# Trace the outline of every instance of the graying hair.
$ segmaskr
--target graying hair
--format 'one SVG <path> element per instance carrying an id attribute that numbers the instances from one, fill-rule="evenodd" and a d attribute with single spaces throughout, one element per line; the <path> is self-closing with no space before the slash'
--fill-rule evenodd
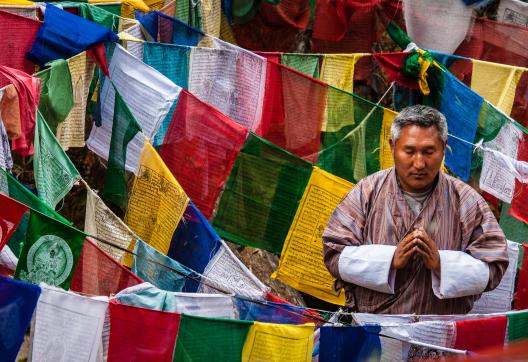
<path id="1" fill-rule="evenodd" d="M 390 132 L 392 141 L 394 142 L 398 139 L 403 128 L 410 125 L 415 125 L 426 128 L 433 126 L 436 126 L 440 137 L 443 142 L 447 142 L 448 132 L 448 128 L 445 116 L 438 110 L 428 106 L 422 105 L 413 105 L 405 108 L 397 114 L 391 126 Z"/>

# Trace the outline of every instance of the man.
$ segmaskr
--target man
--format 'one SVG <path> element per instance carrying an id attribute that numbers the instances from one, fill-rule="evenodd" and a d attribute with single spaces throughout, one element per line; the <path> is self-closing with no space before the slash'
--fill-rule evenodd
<path id="1" fill-rule="evenodd" d="M 325 264 L 336 280 L 336 289 L 345 288 L 347 305 L 353 311 L 376 313 L 459 314 L 468 313 L 482 292 L 494 289 L 499 283 L 508 265 L 507 245 L 505 237 L 484 199 L 467 184 L 440 171 L 447 143 L 447 124 L 444 116 L 438 111 L 427 106 L 417 105 L 401 110 L 391 126 L 391 145 L 395 166 L 362 179 L 339 204 L 330 218 L 323 235 L 323 251 Z"/>

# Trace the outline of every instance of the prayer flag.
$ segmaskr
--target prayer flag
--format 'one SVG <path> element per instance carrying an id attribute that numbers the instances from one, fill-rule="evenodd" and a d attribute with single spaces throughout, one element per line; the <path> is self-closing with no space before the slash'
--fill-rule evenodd
<path id="1" fill-rule="evenodd" d="M 235 301 L 238 313 L 238 318 L 242 320 L 246 320 L 263 322 L 281 324 L 302 324 L 315 321 L 310 316 L 313 312 L 305 310 L 306 308 L 298 306 L 282 301 L 280 302 L 272 300 L 261 301 L 261 302 L 248 301 L 241 299 L 235 298 Z"/>
<path id="2" fill-rule="evenodd" d="M 156 133 L 161 123 L 166 117 L 181 89 L 166 77 L 131 54 L 119 45 L 116 45 L 110 62 L 109 71 L 111 81 L 104 81 L 99 97 L 101 108 L 101 123 L 92 128 L 87 144 L 88 148 L 104 159 L 109 160 L 109 155 L 112 131 L 115 93 L 114 86 L 118 91 L 132 114 L 143 130 L 143 135 L 137 135 L 127 146 L 126 169 L 137 174 L 139 159 L 145 143 L 145 137 L 151 139 Z"/>
<path id="3" fill-rule="evenodd" d="M 499 224 L 505 235 L 507 239 L 513 241 L 517 242 L 521 244 L 528 243 L 528 225 L 525 223 L 512 216 L 509 212 L 511 205 L 502 202 L 501 212 L 499 220 Z"/>
<path id="4" fill-rule="evenodd" d="M 33 193 L 10 174 L 4 170 L 0 168 L 0 192 L 1 192 L 29 207 L 49 217 L 57 220 L 67 225 L 71 224 L 69 221 L 59 214 L 47 204 L 36 196 Z"/>
<path id="5" fill-rule="evenodd" d="M 390 141 L 391 137 L 390 130 L 392 124 L 397 114 L 397 113 L 389 109 L 385 108 L 383 110 L 383 117 L 380 138 L 380 152 L 379 150 L 380 158 L 380 168 L 385 169 L 394 166 L 394 160 L 391 149 L 390 145 Z"/>
<path id="6" fill-rule="evenodd" d="M 103 198 L 111 201 L 117 205 L 123 207 L 126 205 L 126 201 L 127 194 L 126 189 L 125 166 L 127 155 L 127 147 L 131 140 L 139 133 L 141 133 L 141 127 L 131 113 L 127 105 L 115 87 L 114 88 L 115 94 L 112 127 L 112 133 L 108 158 L 108 163 L 102 195 Z"/>
<path id="7" fill-rule="evenodd" d="M 114 258 L 117 261 L 121 261 L 125 251 L 121 249 L 128 249 L 130 242 L 137 238 L 131 229 L 118 217 L 112 212 L 92 189 L 87 188 L 87 195 L 84 231 L 89 235 L 109 241 L 118 246 L 119 248 L 113 247 L 107 244 L 100 242 L 95 238 L 97 246 Z"/>
<path id="8" fill-rule="evenodd" d="M 527 224 L 528 222 L 528 203 L 525 201 L 528 200 L 528 184 L 522 182 L 518 179 L 515 179 L 515 187 L 513 193 L 513 197 L 509 213 L 513 216 Z M 517 155 L 516 160 L 525 162 L 528 161 L 528 134 L 522 133 L 522 138 L 518 144 Z"/>
<path id="9" fill-rule="evenodd" d="M 90 298 L 41 284 L 42 292 L 36 308 L 34 328 L 32 326 L 32 348 L 31 352 L 32 360 L 36 361 L 51 360 L 55 361 L 78 360 L 93 362 L 98 361 L 102 346 L 103 327 L 108 306 L 107 298 Z"/>
<path id="10" fill-rule="evenodd" d="M 148 283 L 140 284 L 122 291 L 114 297 L 121 303 L 151 309 L 181 313 L 197 316 L 219 318 L 235 319 L 235 308 L 232 296 L 224 294 L 184 293 L 167 291 L 159 289 Z"/>
<path id="11" fill-rule="evenodd" d="M 320 56 L 318 55 L 307 54 L 297 53 L 281 53 L 280 56 L 280 63 L 297 71 L 315 79 L 319 79 L 320 75 L 320 65 L 319 67 Z"/>
<path id="12" fill-rule="evenodd" d="M 0 276 L 0 354 L 5 361 L 15 361 L 19 350 L 24 340 L 25 335 L 41 292 L 41 288 L 35 285 Z"/>
<path id="13" fill-rule="evenodd" d="M 25 213 L 28 209 L 28 207 L 13 199 L 9 197 L 4 194 L 0 193 L 0 203 L 2 206 L 0 213 L 0 252 L 16 229 Z"/>
<path id="14" fill-rule="evenodd" d="M 321 68 L 321 80 L 329 85 L 348 92 L 354 92 L 354 83 L 355 63 L 363 57 L 369 55 L 360 53 L 358 54 L 326 54 L 323 56 L 323 60 Z"/>
<path id="15" fill-rule="evenodd" d="M 519 310 L 528 309 L 528 244 L 524 244 L 522 252 L 523 258 L 518 278 L 516 290 L 514 300 L 514 309 Z"/>
<path id="16" fill-rule="evenodd" d="M 227 45 L 220 41 L 215 44 L 221 49 L 196 47 L 191 49 L 190 60 L 189 79 L 188 83 L 189 92 L 204 102 L 211 105 L 243 127 L 253 132 L 259 125 L 263 112 L 262 104 L 264 95 L 264 88 L 267 69 L 266 60 L 258 55 L 237 47 Z"/>
<path id="17" fill-rule="evenodd" d="M 269 141 L 300 157 L 312 162 L 317 161 L 319 147 L 321 128 L 324 120 L 327 97 L 327 85 L 275 62 L 267 60 L 266 84 L 261 121 L 255 133 Z"/>
<path id="18" fill-rule="evenodd" d="M 474 92 L 449 73 L 445 71 L 444 76 L 444 86 L 442 90 L 442 99 L 440 107 L 440 111 L 445 115 L 447 121 L 449 134 L 448 141 L 449 148 L 446 150 L 445 163 L 448 168 L 465 182 L 469 179 L 471 162 L 473 152 L 473 148 L 472 144 L 475 138 L 478 123 L 479 113 L 483 103 L 483 98 Z"/>
<path id="19" fill-rule="evenodd" d="M 160 72 L 176 84 L 180 86 L 184 89 L 188 89 L 189 66 L 191 47 L 174 45 L 170 44 L 145 42 L 144 46 L 143 61 Z"/>
<path id="20" fill-rule="evenodd" d="M 320 332 L 319 361 L 323 362 L 330 361 L 351 361 L 349 362 L 363 361 L 380 360 L 382 353 L 382 347 L 379 334 L 381 330 L 381 326 L 372 325 L 370 326 L 342 326 L 338 327 L 330 326 L 324 326 L 320 328 Z"/>
<path id="21" fill-rule="evenodd" d="M 9 138 L 6 132 L 3 122 L 0 122 L 0 168 L 4 169 L 11 170 L 13 166 L 13 163 Z M 0 107 L 1 109 L 1 104 Z M 1 114 L 0 117 L 1 119 Z"/>
<path id="22" fill-rule="evenodd" d="M 323 261 L 323 252 L 322 235 L 326 225 L 334 209 L 354 185 L 319 168 L 314 167 L 290 228 L 284 244 L 278 268 L 272 277 L 280 280 L 296 289 L 331 303 L 345 305 L 344 290 L 334 291 L 333 286 L 335 280 L 330 274 Z"/>
<path id="23" fill-rule="evenodd" d="M 219 201 L 218 210 L 213 222 L 220 235 L 226 239 L 240 244 L 259 248 L 279 254 L 295 214 L 298 205 L 312 171 L 312 164 L 274 145 L 252 133 L 251 132 L 237 159 L 229 177 L 224 191 Z"/>
<path id="24" fill-rule="evenodd" d="M 36 74 L 41 80 L 41 89 L 40 100 L 38 106 L 41 113 L 51 130 L 55 135 L 58 125 L 64 121 L 73 107 L 73 92 L 71 75 L 66 60 L 59 59 L 48 63 L 50 67 Z"/>
<path id="25" fill-rule="evenodd" d="M 259 299 L 264 299 L 268 289 L 236 256 L 226 243 L 220 239 L 221 246 L 211 259 L 202 274 L 202 283 L 197 291 L 203 293 L 223 293 L 228 292 L 247 297 Z"/>
<path id="26" fill-rule="evenodd" d="M 242 352 L 247 335 L 253 323 L 248 321 L 217 319 L 192 316 L 183 314 L 181 318 L 179 331 L 174 354 L 174 361 L 192 361 L 196 362 L 205 361 L 242 361 Z M 207 348 L 204 348 L 204 341 L 207 341 Z"/>
<path id="27" fill-rule="evenodd" d="M 118 39 L 117 35 L 111 31 L 97 24 L 70 13 L 50 4 L 47 4 L 44 16 L 44 23 L 37 32 L 36 38 L 30 50 L 27 54 L 27 57 L 42 67 L 51 60 L 60 59 L 67 59 L 97 44 L 104 42 L 116 42 Z"/>
<path id="28" fill-rule="evenodd" d="M 85 294 L 101 296 L 110 296 L 117 293 L 122 290 L 134 285 L 140 284 L 143 282 L 139 276 L 134 274 L 124 267 L 101 249 L 88 237 L 83 245 L 83 248 L 76 266 L 70 288 L 73 291 Z"/>
<path id="29" fill-rule="evenodd" d="M 382 124 L 384 116 L 384 108 L 353 94 L 329 86 L 328 95 L 328 116 L 325 131 L 321 137 L 318 165 L 322 169 L 351 182 L 356 183 L 364 177 L 380 170 L 380 148 Z M 343 108 L 332 109 L 339 106 L 344 101 L 348 103 L 346 107 L 352 111 L 345 116 Z"/>
<path id="30" fill-rule="evenodd" d="M 508 324 L 507 330 L 507 334 L 508 342 L 510 343 L 514 341 L 523 339 L 528 338 L 528 311 L 524 311 L 517 313 L 511 313 L 507 314 Z"/>
<path id="31" fill-rule="evenodd" d="M 470 320 L 456 321 L 456 339 L 453 348 L 472 351 L 477 351 L 488 348 L 496 347 L 500 347 L 504 345 L 506 329 L 507 327 L 507 319 L 504 315 L 499 317 L 495 317 Z"/>
<path id="32" fill-rule="evenodd" d="M 132 355 L 136 360 L 153 361 L 163 361 L 167 362 L 172 361 L 175 341 L 180 325 L 180 315 L 175 313 L 158 311 L 124 305 L 112 301 L 109 305 L 110 323 L 110 330 L 108 358 L 108 362 L 129 360 Z"/>
<path id="33" fill-rule="evenodd" d="M 510 115 L 513 106 L 517 85 L 524 71 L 524 68 L 515 67 L 507 65 L 481 61 L 479 60 L 472 60 L 473 68 L 471 78 L 471 89 L 480 95 L 489 102 L 506 114 Z"/>
<path id="34" fill-rule="evenodd" d="M 137 240 L 134 250 L 134 263 L 131 271 L 144 280 L 165 291 L 181 292 L 186 282 L 186 276 L 192 275 L 192 271 L 187 268 L 176 261 L 161 253 L 141 240 Z"/>
<path id="35" fill-rule="evenodd" d="M 182 91 L 172 119 L 160 150 L 160 155 L 173 175 L 180 183 L 185 191 L 207 219 L 212 216 L 214 208 L 235 161 L 247 137 L 248 131 L 217 110 L 201 101 L 186 91 Z"/>
<path id="36" fill-rule="evenodd" d="M 300 325 L 274 324 L 255 322 L 250 328 L 244 346 L 242 353 L 242 361 L 246 362 L 259 360 L 266 361 L 303 361 L 308 362 L 312 361 L 312 354 L 314 339 L 314 323 Z"/>
<path id="37" fill-rule="evenodd" d="M 66 194 L 70 191 L 74 184 L 80 177 L 79 173 L 60 145 L 48 126 L 41 113 L 37 110 L 37 126 L 35 132 L 35 138 L 34 157 L 33 161 L 34 165 L 34 171 L 38 196 L 54 209 L 58 202 L 64 198 Z"/>
<path id="38" fill-rule="evenodd" d="M 35 125 L 36 109 L 38 105 L 40 94 L 41 82 L 39 78 L 31 76 L 25 72 L 4 66 L 0 64 L 0 75 L 8 79 L 15 87 L 18 98 L 18 103 L 20 119 L 20 136 L 12 140 L 12 151 L 24 156 L 33 155 L 33 141 Z"/>
<path id="39" fill-rule="evenodd" d="M 29 74 L 33 73 L 35 69 L 35 65 L 25 58 L 25 53 L 30 50 L 31 46 L 42 23 L 41 21 L 18 15 L 4 10 L 0 10 L 0 33 L 3 35 L 0 41 L 0 64 L 22 71 Z M 0 89 L 10 82 L 0 74 Z"/>
<path id="40" fill-rule="evenodd" d="M 66 290 L 69 288 L 77 263 L 80 254 L 83 246 L 85 235 L 81 232 L 71 227 L 37 212 L 31 211 L 26 239 L 17 266 L 15 278 L 36 284 L 44 282 L 49 285 L 58 286 Z"/>
<path id="41" fill-rule="evenodd" d="M 57 138 L 63 149 L 67 150 L 71 147 L 83 147 L 85 144 L 85 128 L 86 110 L 90 85 L 94 73 L 95 63 L 87 56 L 86 52 L 83 52 L 67 60 L 68 67 L 71 75 L 72 88 L 73 92 L 73 106 L 65 120 L 58 125 L 56 134 Z"/>
<path id="42" fill-rule="evenodd" d="M 173 259 L 192 270 L 200 274 L 203 273 L 212 258 L 220 247 L 220 237 L 202 214 L 191 201 L 188 205 L 173 235 L 168 256 Z M 196 292 L 199 285 L 196 281 L 187 281 L 184 291 L 189 292 Z"/>
<path id="43" fill-rule="evenodd" d="M 140 238 L 162 253 L 167 254 L 173 234 L 187 206 L 189 199 L 180 185 L 152 146 L 146 140 L 139 164 L 139 175 L 135 178 L 124 221 Z M 129 254 L 125 256 L 125 265 L 132 265 L 132 258 Z M 135 247 L 132 241 L 130 248 Z"/>

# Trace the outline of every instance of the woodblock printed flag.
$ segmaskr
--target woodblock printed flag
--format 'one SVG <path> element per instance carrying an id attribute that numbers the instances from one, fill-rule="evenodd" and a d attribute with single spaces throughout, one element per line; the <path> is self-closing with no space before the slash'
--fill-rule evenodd
<path id="1" fill-rule="evenodd" d="M 312 164 L 251 133 L 248 138 L 237 159 L 229 177 L 224 191 L 220 199 L 217 213 L 213 221 L 213 225 L 221 236 L 226 239 L 242 245 L 252 246 L 279 254 L 281 250 L 300 200 L 312 171 Z"/>
<path id="2" fill-rule="evenodd" d="M 49 285 L 58 286 L 64 289 L 69 289 L 77 263 L 80 254 L 82 250 L 85 237 L 85 234 L 78 230 L 37 212 L 32 211 L 30 215 L 29 223 L 27 231 L 26 240 L 20 255 L 15 274 L 15 278 L 36 284 L 43 282 Z"/>
<path id="3" fill-rule="evenodd" d="M 318 168 L 314 167 L 312 174 L 309 180 L 284 244 L 278 269 L 272 276 L 299 290 L 331 303 L 344 305 L 345 299 L 343 290 L 337 291 L 333 290 L 334 279 L 330 274 L 323 261 L 323 250 L 322 235 L 325 227 L 335 207 L 352 188 L 353 184 Z"/>

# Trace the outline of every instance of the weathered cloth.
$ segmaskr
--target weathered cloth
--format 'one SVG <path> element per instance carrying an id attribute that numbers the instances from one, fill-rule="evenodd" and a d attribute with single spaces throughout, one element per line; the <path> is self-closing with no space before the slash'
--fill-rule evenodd
<path id="1" fill-rule="evenodd" d="M 431 271 L 427 269 L 420 257 L 413 258 L 406 267 L 396 271 L 393 294 L 384 293 L 349 283 L 344 282 L 339 273 L 339 259 L 345 247 L 365 245 L 390 245 L 394 246 L 415 228 L 423 227 L 436 243 L 440 251 L 445 250 L 462 251 L 486 263 L 489 267 L 489 280 L 484 291 L 491 290 L 498 285 L 508 265 L 507 245 L 505 237 L 496 220 L 483 198 L 468 185 L 452 177 L 440 172 L 433 192 L 420 213 L 416 216 L 408 205 L 398 184 L 395 169 L 389 168 L 362 179 L 349 193 L 336 208 L 327 225 L 323 237 L 323 251 L 325 263 L 331 274 L 337 278 L 335 289 L 345 287 L 347 306 L 354 311 L 374 313 L 458 314 L 470 312 L 474 302 L 481 295 L 471 295 L 462 297 L 438 299 L 433 290 Z"/>

